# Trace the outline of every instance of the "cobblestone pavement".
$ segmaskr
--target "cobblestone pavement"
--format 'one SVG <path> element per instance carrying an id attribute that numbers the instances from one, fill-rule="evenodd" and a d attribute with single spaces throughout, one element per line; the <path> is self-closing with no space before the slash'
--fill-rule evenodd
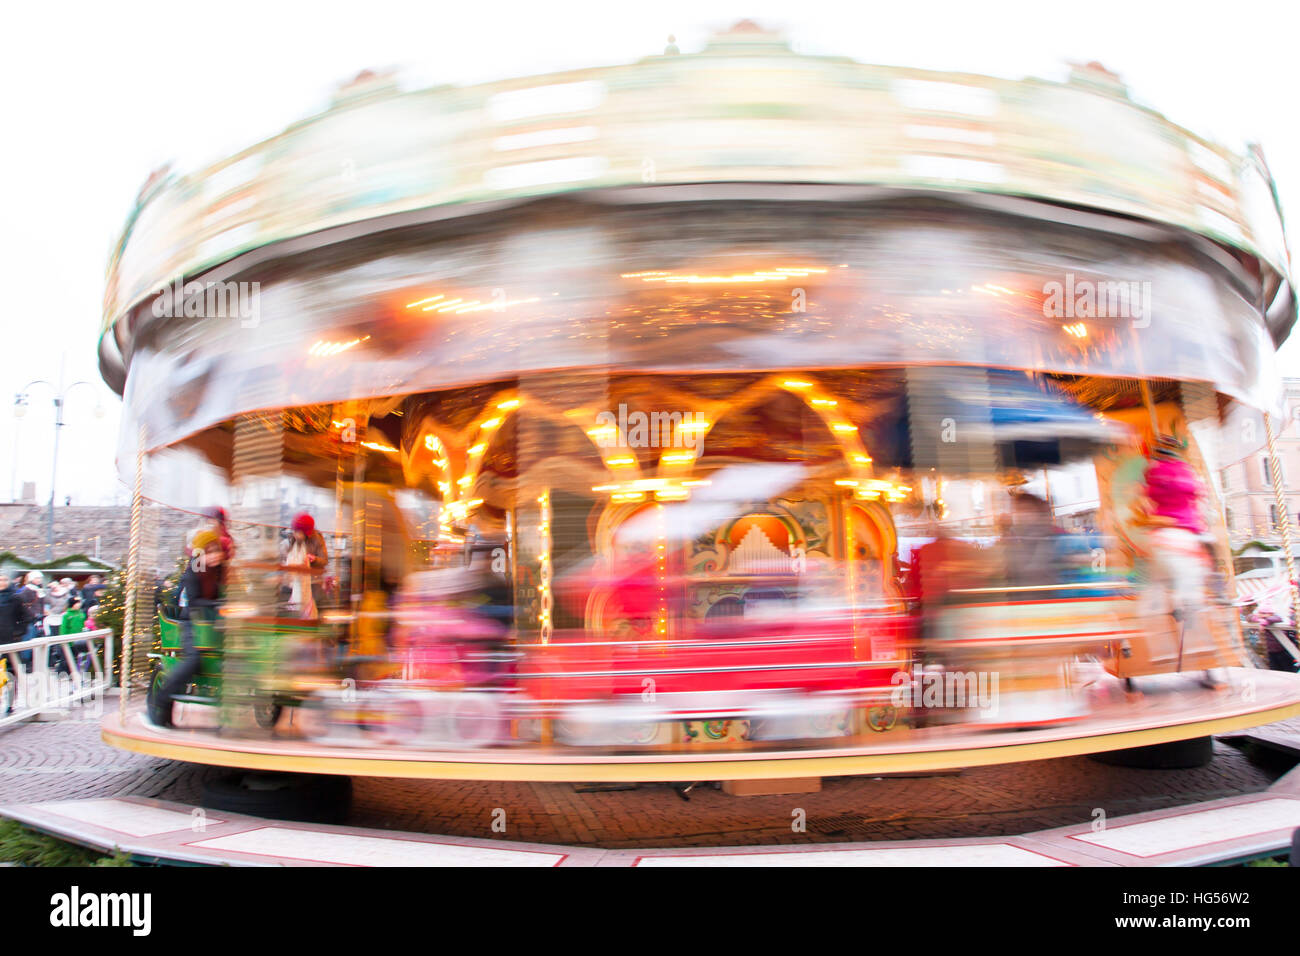
<path id="1" fill-rule="evenodd" d="M 941 775 L 881 778 L 827 778 L 819 794 L 735 798 L 710 787 L 695 790 L 685 802 L 667 785 L 644 785 L 628 789 L 598 789 L 566 784 L 512 783 L 356 778 L 352 825 L 455 835 L 616 848 L 745 845 L 1007 835 L 1092 820 L 1098 807 L 1110 817 L 1261 791 L 1289 767 L 1285 761 L 1250 761 L 1241 751 L 1216 741 L 1216 757 L 1209 766 L 1193 770 L 1161 771 L 1112 767 L 1079 757 L 979 768 Z M 203 780 L 229 771 L 122 752 L 101 743 L 97 719 L 87 715 L 46 723 L 28 723 L 0 730 L 0 803 L 133 795 L 197 803 Z M 795 832 L 792 826 L 800 809 L 806 821 L 806 832 Z M 504 810 L 504 833 L 491 827 Z M 1300 732 L 1300 719 L 1281 725 Z"/>

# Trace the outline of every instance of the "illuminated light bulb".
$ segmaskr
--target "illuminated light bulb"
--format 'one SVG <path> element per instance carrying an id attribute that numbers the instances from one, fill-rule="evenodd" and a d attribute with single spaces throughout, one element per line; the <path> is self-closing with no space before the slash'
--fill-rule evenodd
<path id="1" fill-rule="evenodd" d="M 468 475 L 457 479 L 456 485 L 463 487 L 469 485 L 473 481 L 473 477 Z"/>
<path id="2" fill-rule="evenodd" d="M 683 488 L 666 488 L 660 490 L 655 493 L 656 499 L 662 501 L 675 501 L 686 500 L 689 496 L 689 492 Z"/>
<path id="3" fill-rule="evenodd" d="M 853 479 L 838 479 L 833 483 L 838 486 L 849 487 L 858 487 L 858 481 Z"/>
<path id="4" fill-rule="evenodd" d="M 502 421 L 502 419 L 498 417 L 496 418 L 488 419 L 481 424 L 481 429 L 486 430 L 490 430 L 494 429 L 500 425 Z"/>
<path id="5" fill-rule="evenodd" d="M 710 422 L 702 420 L 695 420 L 697 421 L 683 422 L 676 427 L 677 433 L 699 433 L 707 431 L 711 426 Z"/>
<path id="6" fill-rule="evenodd" d="M 853 459 L 855 463 L 862 464 L 870 464 L 873 460 L 870 456 L 864 455 L 855 455 Z"/>
<path id="7" fill-rule="evenodd" d="M 785 380 L 782 384 L 784 388 L 795 390 L 799 390 L 811 388 L 813 387 L 813 383 L 800 380 Z"/>
<path id="8" fill-rule="evenodd" d="M 832 425 L 832 429 L 837 432 L 844 433 L 850 433 L 858 431 L 858 427 L 846 422 L 837 422 Z"/>
<path id="9" fill-rule="evenodd" d="M 408 309 L 433 303 L 445 297 L 441 294 L 413 302 L 406 305 Z"/>
<path id="10" fill-rule="evenodd" d="M 834 407 L 838 405 L 838 401 L 833 399 L 813 398 L 811 404 L 815 406 Z"/>
<path id="11" fill-rule="evenodd" d="M 427 449 L 431 451 L 436 452 L 441 450 L 441 442 L 435 435 L 430 434 L 425 437 L 424 443 Z"/>
<path id="12" fill-rule="evenodd" d="M 618 434 L 618 430 L 616 426 L 599 426 L 587 430 L 586 434 L 590 437 L 597 440 L 612 438 Z"/>
<path id="13" fill-rule="evenodd" d="M 672 464 L 679 463 L 688 463 L 694 460 L 694 454 L 690 452 L 675 452 L 671 453 L 666 453 L 660 457 L 663 462 Z"/>
<path id="14" fill-rule="evenodd" d="M 467 452 L 471 455 L 481 455 L 487 448 L 487 443 L 480 443 L 471 447 Z"/>
<path id="15" fill-rule="evenodd" d="M 498 410 L 506 411 L 518 408 L 522 403 L 521 399 L 516 398 L 503 401 L 496 406 Z"/>
<path id="16" fill-rule="evenodd" d="M 610 466 L 623 466 L 636 464 L 636 459 L 633 457 L 622 457 L 618 458 L 606 459 L 606 464 Z"/>
<path id="17" fill-rule="evenodd" d="M 369 335 L 344 342 L 330 342 L 318 339 L 308 350 L 309 354 L 318 357 L 331 357 L 355 346 L 369 339 Z"/>

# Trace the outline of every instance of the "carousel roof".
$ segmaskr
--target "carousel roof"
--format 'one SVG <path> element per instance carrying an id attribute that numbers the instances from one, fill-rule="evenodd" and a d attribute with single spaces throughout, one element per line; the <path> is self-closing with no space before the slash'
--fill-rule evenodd
<path id="1" fill-rule="evenodd" d="M 109 264 L 100 347 L 101 370 L 108 384 L 122 391 L 143 331 L 151 322 L 189 317 L 196 287 L 211 299 L 212 283 L 253 278 L 257 264 L 414 226 L 510 210 L 546 197 L 565 195 L 626 207 L 705 200 L 863 202 L 932 194 L 1018 216 L 1098 227 L 1157 242 L 1177 234 L 1204 239 L 1203 252 L 1245 281 L 1275 343 L 1286 337 L 1296 316 L 1285 242 L 1271 177 L 1258 148 L 1240 156 L 1207 141 L 1130 99 L 1120 80 L 1095 64 L 1076 67 L 1068 82 L 1021 81 L 857 63 L 846 58 L 795 54 L 784 37 L 745 21 L 693 53 L 653 56 L 631 63 L 477 85 L 404 92 L 389 75 L 363 74 L 339 92 L 332 106 L 264 142 L 184 176 L 160 169 L 144 185 Z M 248 303 L 224 301 L 217 306 L 238 310 Z"/>

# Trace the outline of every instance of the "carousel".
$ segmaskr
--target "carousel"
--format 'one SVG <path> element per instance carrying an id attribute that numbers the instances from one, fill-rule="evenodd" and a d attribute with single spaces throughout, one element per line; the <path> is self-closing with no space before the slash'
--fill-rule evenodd
<path id="1" fill-rule="evenodd" d="M 1253 668 L 1233 609 L 1232 558 L 1216 487 L 1227 425 L 1236 411 L 1278 412 L 1274 353 L 1296 317 L 1285 243 L 1263 156 L 1238 157 L 1132 104 L 1116 77 L 1089 66 L 1059 85 L 951 76 L 792 54 L 781 38 L 744 23 L 701 51 L 578 73 L 408 94 L 370 73 L 341 91 L 332 110 L 202 172 L 151 177 L 110 264 L 100 368 L 127 405 L 118 464 L 135 486 L 121 711 L 104 719 L 104 739 L 128 750 L 233 767 L 366 775 L 587 781 L 760 779 L 932 769 L 1203 742 L 1212 734 L 1300 714 L 1300 678 Z M 189 608 L 155 602 L 153 575 L 183 564 L 221 585 Z M 182 543 L 158 537 L 161 508 L 223 507 L 221 529 Z M 1110 119 L 1116 142 L 1079 152 L 1067 119 L 1077 105 Z"/>

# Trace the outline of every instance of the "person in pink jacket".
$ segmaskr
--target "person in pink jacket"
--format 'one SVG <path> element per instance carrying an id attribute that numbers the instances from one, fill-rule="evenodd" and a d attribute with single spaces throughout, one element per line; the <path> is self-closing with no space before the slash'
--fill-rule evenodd
<path id="1" fill-rule="evenodd" d="M 1181 528 L 1196 535 L 1204 534 L 1205 527 L 1200 511 L 1202 493 L 1200 483 L 1191 467 L 1163 443 L 1156 450 L 1156 457 L 1145 472 L 1146 494 L 1154 505 L 1153 516 L 1165 520 L 1156 523 L 1169 527 Z"/>
<path id="2" fill-rule="evenodd" d="M 1152 460 L 1145 473 L 1145 494 L 1152 505 L 1144 521 L 1151 526 L 1153 585 L 1160 592 L 1165 613 L 1171 614 L 1178 623 L 1180 636 L 1179 661 L 1183 660 L 1182 646 L 1190 632 L 1207 642 L 1210 637 L 1204 617 L 1208 602 L 1207 579 L 1210 570 L 1203 538 L 1206 528 L 1201 509 L 1204 490 L 1192 466 L 1182 457 L 1183 446 L 1171 437 L 1161 435 L 1152 450 Z M 1207 686 L 1218 687 L 1221 683 L 1207 670 L 1203 681 Z"/>

